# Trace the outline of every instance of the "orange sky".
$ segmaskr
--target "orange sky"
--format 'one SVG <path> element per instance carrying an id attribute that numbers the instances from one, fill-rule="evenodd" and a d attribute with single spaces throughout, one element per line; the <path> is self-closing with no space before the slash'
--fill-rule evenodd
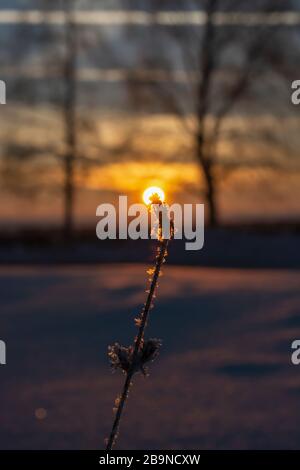
<path id="1" fill-rule="evenodd" d="M 131 203 L 141 202 L 143 190 L 149 186 L 161 186 L 166 193 L 168 202 L 203 202 L 201 195 L 201 175 L 197 162 L 193 159 L 190 140 L 176 120 L 167 116 L 148 116 L 138 119 L 108 114 L 104 116 L 95 116 L 96 137 L 84 136 L 80 139 L 81 152 L 99 161 L 99 155 L 104 155 L 101 145 L 108 149 L 118 145 L 133 132 L 133 145 L 116 158 L 108 153 L 101 165 L 89 170 L 77 172 L 76 214 L 78 222 L 94 222 L 96 207 L 103 202 L 117 202 L 118 194 L 127 194 Z M 221 216 L 224 220 L 243 219 L 291 218 L 300 216 L 300 172 L 258 168 L 249 169 L 241 168 L 229 174 L 220 182 L 218 198 Z M 53 157 L 51 149 L 38 158 L 39 166 L 38 171 L 26 163 L 22 165 L 22 171 L 16 186 L 21 188 L 23 183 L 22 179 L 41 184 L 41 190 L 37 190 L 37 196 L 31 199 L 1 191 L 0 224 L 7 223 L 11 224 L 54 221 L 59 224 L 62 216 L 62 200 L 60 192 L 62 177 L 60 157 Z M 59 154 L 62 150 L 62 131 L 59 115 L 52 109 L 35 108 L 18 110 L 7 107 L 5 120 L 1 119 L 0 135 L 2 142 L 9 139 L 16 143 L 44 148 L 50 146 Z M 241 158 L 249 158 L 254 153 L 257 159 L 266 150 L 253 144 L 244 148 Z M 225 160 L 232 150 L 228 142 L 223 142 L 221 149 Z M 274 155 L 280 160 L 280 151 L 276 147 Z M 289 169 L 290 160 L 286 160 L 286 165 Z M 259 125 L 264 125 L 262 117 Z M 46 191 L 49 185 L 52 191 Z"/>

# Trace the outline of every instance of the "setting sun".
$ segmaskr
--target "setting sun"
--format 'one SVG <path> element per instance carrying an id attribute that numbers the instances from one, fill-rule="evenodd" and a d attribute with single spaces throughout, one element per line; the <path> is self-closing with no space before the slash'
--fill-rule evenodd
<path id="1" fill-rule="evenodd" d="M 147 206 L 148 205 L 152 202 L 152 199 L 151 198 L 155 195 L 157 195 L 162 203 L 165 199 L 165 194 L 163 190 L 161 188 L 154 186 L 153 186 L 146 189 L 143 194 L 143 200 Z"/>

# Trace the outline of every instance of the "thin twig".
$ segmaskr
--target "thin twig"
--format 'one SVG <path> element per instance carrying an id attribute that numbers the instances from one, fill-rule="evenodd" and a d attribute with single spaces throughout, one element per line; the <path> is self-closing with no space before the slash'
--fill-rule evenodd
<path id="1" fill-rule="evenodd" d="M 132 378 L 136 370 L 136 366 L 140 349 L 142 345 L 146 326 L 153 298 L 157 285 L 162 265 L 167 254 L 167 250 L 169 242 L 169 239 L 159 240 L 159 251 L 156 259 L 156 263 L 154 272 L 147 298 L 147 300 L 141 316 L 138 334 L 135 340 L 135 345 L 130 366 L 126 374 L 126 377 L 123 389 L 116 413 L 109 439 L 105 450 L 110 451 L 116 442 L 118 432 L 121 418 L 125 403 L 128 397 L 130 387 L 132 382 Z"/>

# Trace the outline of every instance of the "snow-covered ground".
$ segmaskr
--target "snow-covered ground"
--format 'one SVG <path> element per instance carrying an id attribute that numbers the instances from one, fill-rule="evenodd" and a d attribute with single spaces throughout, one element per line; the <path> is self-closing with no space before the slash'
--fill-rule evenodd
<path id="1" fill-rule="evenodd" d="M 148 335 L 163 339 L 162 354 L 152 366 L 150 378 L 136 377 L 122 424 L 118 445 L 119 449 L 136 448 L 148 449 L 259 448 L 300 448 L 299 422 L 300 367 L 291 365 L 291 342 L 300 336 L 300 270 L 246 270 L 166 266 L 161 281 L 155 309 L 151 313 Z M 113 401 L 119 392 L 124 379 L 120 373 L 111 374 L 106 357 L 107 346 L 116 341 L 129 345 L 135 332 L 133 321 L 144 300 L 147 276 L 144 265 L 117 265 L 52 267 L 0 267 L 0 338 L 7 343 L 7 366 L 0 366 L 0 448 L 63 449 L 101 448 L 111 426 Z"/>

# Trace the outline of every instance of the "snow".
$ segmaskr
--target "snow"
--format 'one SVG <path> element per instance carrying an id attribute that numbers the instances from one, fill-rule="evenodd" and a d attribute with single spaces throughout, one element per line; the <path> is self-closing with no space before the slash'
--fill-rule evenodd
<path id="1" fill-rule="evenodd" d="M 300 337 L 300 270 L 287 270 L 202 268 L 166 265 L 161 280 L 155 307 L 151 312 L 148 335 L 163 339 L 161 355 L 151 366 L 150 378 L 136 377 L 122 421 L 118 449 L 293 448 L 299 448 L 300 433 L 298 424 L 300 387 L 299 368 L 291 364 L 291 342 Z M 0 267 L 0 297 L 1 301 L 0 336 L 7 344 L 7 365 L 0 367 L 0 446 L 4 449 L 72 449 L 101 448 L 111 426 L 113 402 L 120 391 L 124 378 L 121 373 L 111 374 L 106 356 L 107 346 L 116 341 L 129 345 L 135 333 L 134 320 L 144 302 L 148 266 L 140 264 L 99 265 Z M 38 409 L 46 410 L 38 420 Z"/>

